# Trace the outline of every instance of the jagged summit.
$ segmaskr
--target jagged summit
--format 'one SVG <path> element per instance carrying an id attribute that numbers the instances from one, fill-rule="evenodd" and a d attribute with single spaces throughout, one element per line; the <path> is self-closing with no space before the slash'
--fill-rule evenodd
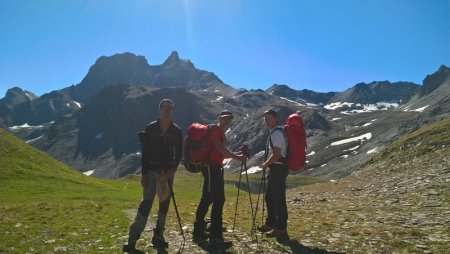
<path id="1" fill-rule="evenodd" d="M 174 63 L 180 61 L 180 59 L 177 51 L 172 51 L 172 52 L 169 56 L 164 62 L 163 65 Z"/>

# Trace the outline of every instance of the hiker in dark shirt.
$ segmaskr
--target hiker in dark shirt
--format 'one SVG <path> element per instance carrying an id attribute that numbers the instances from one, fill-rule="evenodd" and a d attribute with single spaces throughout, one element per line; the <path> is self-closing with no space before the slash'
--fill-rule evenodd
<path id="1" fill-rule="evenodd" d="M 142 160 L 141 158 L 142 169 L 141 184 L 143 188 L 143 199 L 140 204 L 134 221 L 130 228 L 129 234 L 128 243 L 123 246 L 123 251 L 128 252 L 132 252 L 136 250 L 135 245 L 146 225 L 155 196 L 158 195 L 159 205 L 158 217 L 152 240 L 153 246 L 159 248 L 167 248 L 168 244 L 165 240 L 163 234 L 165 229 L 166 217 L 170 203 L 170 189 L 168 184 L 173 185 L 174 174 L 181 159 L 182 150 L 182 133 L 180 128 L 171 121 L 174 107 L 174 103 L 170 99 L 165 99 L 160 102 L 159 107 L 160 118 L 147 126 L 144 133 L 140 136 L 142 147 Z"/>
<path id="2" fill-rule="evenodd" d="M 264 225 L 258 228 L 259 231 L 267 233 L 267 237 L 287 237 L 287 223 L 288 215 L 286 201 L 286 179 L 289 173 L 289 169 L 287 163 L 287 141 L 283 131 L 281 128 L 277 128 L 278 124 L 277 117 L 277 111 L 270 109 L 264 112 L 264 120 L 266 125 L 270 130 L 270 135 L 266 145 L 265 156 L 265 160 L 262 166 L 263 174 L 268 173 L 268 185 L 266 190 L 265 199 L 267 207 L 267 217 Z"/>
<path id="3" fill-rule="evenodd" d="M 212 127 L 207 143 L 207 148 L 209 152 L 209 166 L 202 169 L 202 173 L 204 178 L 202 196 L 196 212 L 196 220 L 194 224 L 193 236 L 194 241 L 205 240 L 208 236 L 205 231 L 206 227 L 205 217 L 211 204 L 212 204 L 211 216 L 210 239 L 210 244 L 217 246 L 231 246 L 231 241 L 224 239 L 222 232 L 222 219 L 223 207 L 225 202 L 224 183 L 224 177 L 223 160 L 226 158 L 232 158 L 241 161 L 245 161 L 246 157 L 240 152 L 231 152 L 225 148 L 226 142 L 225 131 L 227 130 L 233 118 L 232 112 L 225 110 L 220 113 L 218 126 Z"/>

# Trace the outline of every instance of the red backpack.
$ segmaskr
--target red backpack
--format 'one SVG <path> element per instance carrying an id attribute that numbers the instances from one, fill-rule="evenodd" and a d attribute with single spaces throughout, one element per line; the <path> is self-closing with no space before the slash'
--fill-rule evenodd
<path id="1" fill-rule="evenodd" d="M 288 146 L 287 163 L 291 171 L 300 171 L 306 164 L 306 152 L 307 144 L 303 118 L 299 114 L 295 113 L 288 117 L 285 123 L 284 128 L 287 138 Z"/>
<path id="2" fill-rule="evenodd" d="M 201 171 L 201 167 L 208 165 L 209 159 L 209 150 L 207 144 L 208 138 L 212 128 L 219 127 L 216 125 L 205 125 L 198 123 L 193 123 L 188 127 L 184 142 L 184 163 L 186 170 L 187 170 L 193 173 L 197 173 Z"/>
<path id="3" fill-rule="evenodd" d="M 281 158 L 279 161 L 286 163 L 291 171 L 300 171 L 306 164 L 306 150 L 307 146 L 303 118 L 299 114 L 295 113 L 287 118 L 284 125 L 276 128 L 272 131 L 278 130 L 282 130 L 286 138 L 288 147 L 287 148 L 287 158 Z M 269 143 L 271 147 L 273 146 L 270 138 Z"/>

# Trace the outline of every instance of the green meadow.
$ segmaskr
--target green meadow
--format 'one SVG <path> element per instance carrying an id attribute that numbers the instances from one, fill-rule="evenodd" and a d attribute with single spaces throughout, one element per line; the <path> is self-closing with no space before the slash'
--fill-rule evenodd
<path id="1" fill-rule="evenodd" d="M 46 154 L 26 144 L 0 128 L 0 253 L 56 253 L 60 252 L 75 253 L 91 253 L 96 252 L 113 253 L 120 252 L 122 244 L 126 241 L 129 226 L 141 199 L 140 176 L 134 175 L 115 180 L 106 180 L 89 177 L 53 159 Z M 180 167 L 176 175 L 174 186 L 175 195 L 183 223 L 192 225 L 196 208 L 201 195 L 202 179 L 201 174 L 192 174 Z M 224 213 L 224 224 L 230 229 L 232 225 L 237 190 L 232 183 L 237 182 L 239 175 L 226 175 L 226 181 L 232 184 L 226 184 L 226 201 Z M 236 226 L 241 229 L 250 231 L 251 223 L 250 209 L 247 192 L 241 191 Z M 302 177 L 293 176 L 288 178 L 291 185 L 296 186 L 318 182 L 320 180 Z M 171 206 L 168 218 L 168 227 L 179 231 L 173 207 Z M 250 182 L 259 182 L 260 176 L 250 176 Z M 158 204 L 154 201 L 153 217 L 156 213 Z M 255 203 L 257 195 L 253 194 L 253 202 Z M 155 221 L 151 217 L 150 224 Z M 150 236 L 144 236 L 147 241 Z M 246 182 L 244 176 L 241 181 Z"/>

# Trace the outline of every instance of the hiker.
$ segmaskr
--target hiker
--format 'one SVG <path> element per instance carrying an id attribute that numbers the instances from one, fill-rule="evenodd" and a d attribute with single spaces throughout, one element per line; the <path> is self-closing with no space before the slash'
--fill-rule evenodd
<path id="1" fill-rule="evenodd" d="M 287 223 L 288 215 L 286 201 L 286 179 L 289 173 L 289 169 L 286 162 L 287 152 L 287 141 L 282 128 L 278 128 L 277 112 L 273 109 L 270 109 L 264 112 L 264 120 L 266 125 L 270 132 L 265 151 L 265 160 L 262 166 L 263 174 L 268 174 L 268 184 L 265 195 L 265 200 L 267 208 L 267 217 L 264 225 L 258 227 L 258 231 L 265 233 L 269 237 L 283 237 L 287 236 Z"/>
<path id="2" fill-rule="evenodd" d="M 202 195 L 196 213 L 196 220 L 194 223 L 193 237 L 194 241 L 205 240 L 209 237 L 206 232 L 206 226 L 205 217 L 211 204 L 212 204 L 211 217 L 211 223 L 209 239 L 210 244 L 214 246 L 218 245 L 222 245 L 226 247 L 232 244 L 230 240 L 224 239 L 222 232 L 222 218 L 223 208 L 225 201 L 223 160 L 226 158 L 232 158 L 243 162 L 247 158 L 240 152 L 231 152 L 225 147 L 226 143 L 225 131 L 227 130 L 233 118 L 233 114 L 228 109 L 220 112 L 217 126 L 212 127 L 207 142 L 209 165 L 202 168 L 202 174 L 204 178 L 203 184 Z"/>
<path id="3" fill-rule="evenodd" d="M 128 241 L 123 247 L 123 251 L 128 252 L 132 252 L 136 250 L 135 245 L 146 225 L 155 196 L 158 195 L 159 206 L 158 217 L 151 242 L 155 248 L 167 248 L 168 244 L 163 235 L 165 229 L 166 217 L 169 207 L 171 195 L 169 185 L 172 187 L 175 172 L 181 159 L 182 149 L 182 133 L 180 128 L 171 121 L 174 108 L 174 104 L 172 100 L 168 99 L 163 99 L 159 105 L 159 110 L 160 118 L 147 126 L 141 140 L 142 148 L 142 160 L 141 158 L 142 169 L 141 184 L 143 188 L 143 199 L 140 204 L 134 221 L 130 227 Z"/>

